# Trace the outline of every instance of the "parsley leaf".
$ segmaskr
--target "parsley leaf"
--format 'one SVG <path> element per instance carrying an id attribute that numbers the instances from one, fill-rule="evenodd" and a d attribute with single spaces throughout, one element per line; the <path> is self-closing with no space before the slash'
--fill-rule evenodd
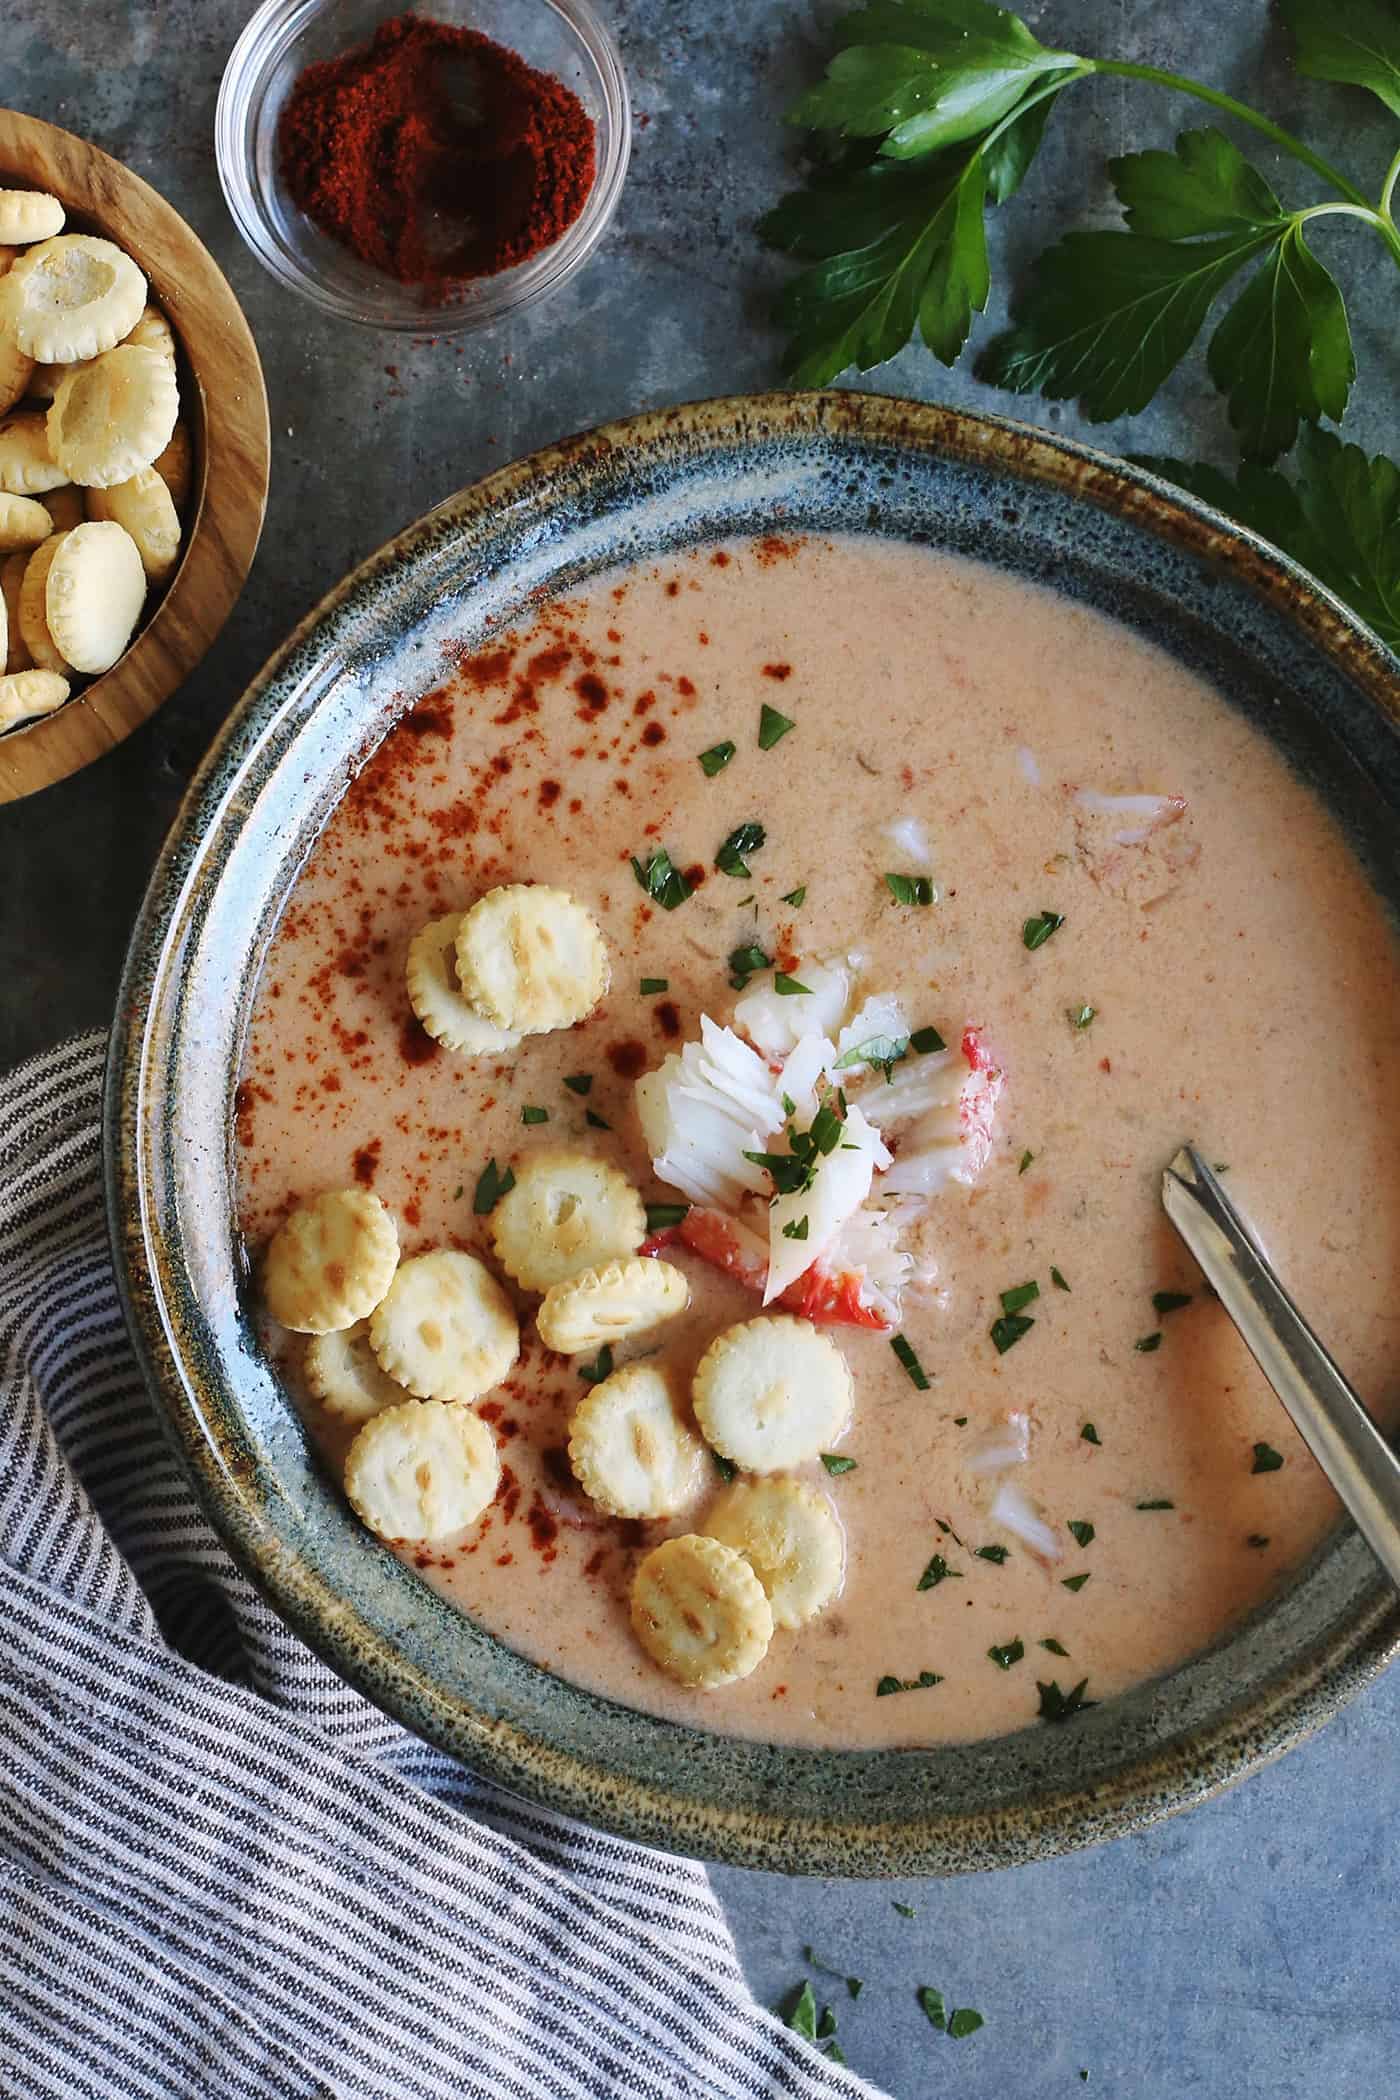
<path id="1" fill-rule="evenodd" d="M 1065 1693 L 1054 1679 L 1047 1684 L 1036 1681 L 1039 1700 L 1038 1718 L 1050 1723 L 1062 1723 L 1095 1706 L 1098 1702 L 1084 1697 L 1088 1682 L 1086 1677 Z"/>
<path id="2" fill-rule="evenodd" d="M 654 848 L 645 866 L 633 855 L 631 865 L 637 881 L 647 894 L 668 911 L 674 910 L 692 895 L 690 886 L 683 874 L 675 867 L 666 848 Z"/>
<path id="3" fill-rule="evenodd" d="M 698 756 L 698 762 L 707 777 L 714 777 L 726 766 L 735 755 L 737 747 L 732 740 L 724 740 L 710 747 Z"/>
<path id="4" fill-rule="evenodd" d="M 758 736 L 759 748 L 766 751 L 770 749 L 796 726 L 794 721 L 765 703 L 761 706 Z"/>
<path id="5" fill-rule="evenodd" d="M 782 2016 L 785 2026 L 810 2042 L 816 2040 L 817 2010 L 811 1983 L 809 1979 L 803 1983 L 800 1989 L 791 2000 Z"/>
<path id="6" fill-rule="evenodd" d="M 1008 115 L 1026 92 L 1044 77 L 1079 65 L 1073 54 L 1043 47 L 1016 16 L 974 0 L 940 0 L 938 5 L 907 6 L 896 0 L 874 0 L 837 27 L 842 48 L 830 63 L 825 81 L 803 97 L 790 114 L 793 123 L 846 136 L 889 134 L 880 151 L 893 159 L 915 158 L 967 141 Z"/>
<path id="7" fill-rule="evenodd" d="M 571 1091 L 582 1097 L 588 1095 L 593 1085 L 593 1076 L 590 1072 L 564 1076 L 562 1084 Z"/>
<path id="8" fill-rule="evenodd" d="M 988 1658 L 1004 1671 L 1009 1669 L 1023 1658 L 1025 1653 L 1024 1642 L 1018 1637 L 1011 1642 L 998 1646 L 994 1646 L 987 1651 Z"/>
<path id="9" fill-rule="evenodd" d="M 1155 1331 L 1139 1338 L 1134 1342 L 1133 1346 L 1135 1353 L 1149 1354 L 1154 1353 L 1160 1348 L 1163 1337 L 1160 1331 Z"/>
<path id="10" fill-rule="evenodd" d="M 665 978 L 643 977 L 640 981 L 639 988 L 642 996 L 649 996 L 664 993 L 669 989 L 669 980 Z"/>
<path id="11" fill-rule="evenodd" d="M 930 1670 L 922 1670 L 916 1678 L 901 1680 L 891 1674 L 880 1678 L 876 1685 L 876 1696 L 881 1697 L 922 1688 L 931 1688 L 944 1681 L 940 1675 Z"/>
<path id="12" fill-rule="evenodd" d="M 661 1231 L 672 1229 L 682 1223 L 692 1207 L 689 1203 L 657 1203 L 645 1205 L 646 1232 L 650 1236 Z"/>
<path id="13" fill-rule="evenodd" d="M 1066 1527 L 1081 1547 L 1087 1547 L 1096 1535 L 1094 1525 L 1086 1520 L 1069 1520 Z"/>
<path id="14" fill-rule="evenodd" d="M 799 1219 L 790 1221 L 782 1227 L 782 1236 L 794 1241 L 806 1241 L 809 1233 L 809 1220 L 806 1213 Z"/>
<path id="15" fill-rule="evenodd" d="M 1057 1288 L 1067 1293 L 1071 1293 L 1071 1287 L 1058 1267 L 1052 1266 L 1050 1272 L 1052 1284 Z"/>
<path id="16" fill-rule="evenodd" d="M 1069 1651 L 1056 1638 L 1042 1638 L 1038 1644 L 1045 1650 L 1052 1653 L 1061 1658 L 1068 1658 Z"/>
<path id="17" fill-rule="evenodd" d="M 821 1461 L 828 1475 L 837 1476 L 856 1469 L 857 1461 L 847 1455 L 832 1453 L 821 1453 Z"/>
<path id="18" fill-rule="evenodd" d="M 1024 1175 L 1034 1160 L 1035 1154 L 1028 1149 L 1022 1152 L 1018 1168 L 1018 1176 Z"/>
<path id="19" fill-rule="evenodd" d="M 996 1320 L 990 1330 L 990 1336 L 999 1355 L 1003 1355 L 1031 1330 L 1035 1323 L 1035 1318 L 1021 1314 L 1008 1314 Z"/>
<path id="20" fill-rule="evenodd" d="M 1251 1468 L 1251 1474 L 1261 1474 L 1279 1470 L 1284 1464 L 1284 1456 L 1267 1443 L 1262 1441 L 1256 1441 L 1253 1446 L 1253 1462 Z"/>
<path id="21" fill-rule="evenodd" d="M 1026 1305 L 1036 1300 L 1040 1295 L 1038 1282 L 1030 1281 L 999 1293 L 1003 1312 L 1007 1315 L 1015 1315 L 1021 1312 Z"/>
<path id="22" fill-rule="evenodd" d="M 1152 1304 L 1159 1317 L 1164 1317 L 1177 1310 L 1182 1309 L 1192 1302 L 1193 1294 L 1189 1292 L 1160 1290 L 1152 1293 Z"/>
<path id="23" fill-rule="evenodd" d="M 894 1064 L 907 1056 L 910 1038 L 876 1035 L 853 1046 L 836 1059 L 833 1071 L 863 1065 L 882 1070 L 887 1082 L 892 1080 Z"/>
<path id="24" fill-rule="evenodd" d="M 937 1029 L 930 1026 L 915 1030 L 909 1039 L 911 1047 L 920 1055 L 940 1053 L 946 1049 L 945 1041 Z"/>
<path id="25" fill-rule="evenodd" d="M 601 1382 L 612 1374 L 614 1366 L 614 1354 L 611 1344 L 603 1344 L 595 1361 L 591 1364 L 579 1364 L 578 1375 L 587 1383 L 591 1385 Z"/>
<path id="26" fill-rule="evenodd" d="M 993 1544 L 974 1549 L 975 1556 L 996 1565 L 1003 1565 L 1009 1557 L 1009 1549 L 1001 1544 Z"/>
<path id="27" fill-rule="evenodd" d="M 473 1212 L 477 1215 L 487 1215 L 491 1213 L 500 1199 L 514 1187 L 515 1179 L 512 1168 L 507 1167 L 502 1175 L 493 1156 L 478 1178 L 473 1195 Z"/>
<path id="28" fill-rule="evenodd" d="M 1092 1422 L 1084 1422 L 1080 1433 L 1081 1439 L 1093 1445 L 1097 1446 L 1101 1444 L 1101 1440 L 1095 1426 Z"/>
<path id="29" fill-rule="evenodd" d="M 731 986 L 737 990 L 742 990 L 753 973 L 771 966 L 771 959 L 756 942 L 734 948 L 728 956 Z"/>
<path id="30" fill-rule="evenodd" d="M 589 1127 L 610 1132 L 612 1126 L 591 1108 L 585 1111 L 585 1122 Z"/>
<path id="31" fill-rule="evenodd" d="M 985 2024 L 983 2016 L 976 2010 L 969 2008 L 957 2008 L 949 2015 L 947 2029 L 949 2036 L 955 2039 L 965 2038 L 978 2030 Z"/>
<path id="32" fill-rule="evenodd" d="M 1023 946 L 1028 950 L 1034 951 L 1044 944 L 1065 922 L 1062 914 L 1043 909 L 1040 912 L 1024 921 L 1022 931 Z"/>
<path id="33" fill-rule="evenodd" d="M 758 820 L 747 820 L 734 829 L 716 853 L 715 866 L 720 872 L 737 879 L 747 879 L 751 872 L 743 856 L 762 847 L 766 839 L 765 827 Z"/>
<path id="34" fill-rule="evenodd" d="M 780 901 L 796 908 L 804 904 L 806 893 L 806 886 L 802 885 L 787 893 L 784 893 Z"/>
<path id="35" fill-rule="evenodd" d="M 916 1995 L 917 2001 L 931 2023 L 939 2032 L 946 2031 L 947 2019 L 945 2002 L 942 1993 L 937 1988 L 925 1985 L 917 1988 Z"/>
<path id="36" fill-rule="evenodd" d="M 782 996 L 810 996 L 810 989 L 804 985 L 796 978 L 778 970 L 774 977 L 774 991 Z"/>
<path id="37" fill-rule="evenodd" d="M 899 873 L 885 873 L 883 879 L 896 903 L 907 906 L 928 906 L 934 902 L 934 893 L 931 879 L 925 876 L 909 876 Z"/>
<path id="38" fill-rule="evenodd" d="M 928 1590 L 949 1579 L 964 1579 L 961 1571 L 951 1570 L 942 1554 L 934 1554 L 928 1563 L 915 1588 L 920 1592 Z"/>
<path id="39" fill-rule="evenodd" d="M 720 1477 L 727 1482 L 733 1481 L 737 1474 L 738 1469 L 736 1463 L 711 1448 L 710 1454 L 711 1460 Z"/>
<path id="40" fill-rule="evenodd" d="M 521 1122 L 525 1125 L 537 1125 L 550 1121 L 548 1109 L 538 1105 L 524 1105 L 521 1110 Z"/>
<path id="41" fill-rule="evenodd" d="M 1312 572 L 1400 654 L 1400 466 L 1381 453 L 1370 459 L 1356 446 L 1342 444 L 1334 435 L 1308 426 L 1302 431 L 1295 457 L 1298 478 L 1291 482 L 1282 472 L 1247 463 L 1235 481 L 1216 469 L 1149 455 L 1136 456 L 1136 463 L 1179 485 L 1273 543 Z"/>
<path id="42" fill-rule="evenodd" d="M 1086 1571 L 1071 1577 L 1062 1579 L 1062 1586 L 1073 1592 L 1079 1592 L 1091 1578 L 1091 1573 Z"/>
<path id="43" fill-rule="evenodd" d="M 902 1334 L 897 1334 L 890 1339 L 891 1348 L 916 1388 L 921 1391 L 930 1390 L 930 1380 L 912 1346 Z"/>
<path id="44" fill-rule="evenodd" d="M 1226 313 L 1210 342 L 1207 361 L 1211 378 L 1228 402 L 1230 420 L 1245 455 L 1268 461 L 1292 447 L 1300 421 L 1312 423 L 1324 415 L 1338 421 L 1344 415 L 1356 369 L 1344 300 L 1334 278 L 1313 254 L 1296 222 L 1288 228 L 1264 263 Z"/>
<path id="45" fill-rule="evenodd" d="M 1281 15 L 1297 41 L 1297 70 L 1308 77 L 1366 87 L 1396 115 L 1400 117 L 1400 17 L 1386 0 L 1283 0 Z"/>

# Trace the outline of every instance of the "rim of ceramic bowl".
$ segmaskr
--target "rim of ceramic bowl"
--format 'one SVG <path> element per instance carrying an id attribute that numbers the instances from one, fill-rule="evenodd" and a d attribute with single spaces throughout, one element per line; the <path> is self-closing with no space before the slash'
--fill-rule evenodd
<path id="1" fill-rule="evenodd" d="M 653 1845 L 768 1869 L 843 1874 L 949 1873 L 1044 1858 L 1148 1825 L 1217 1792 L 1288 1750 L 1363 1689 L 1400 1650 L 1400 1606 L 1349 1525 L 1339 1525 L 1316 1557 L 1344 1565 L 1343 1604 L 1301 1648 L 1183 1728 L 1174 1727 L 1169 1678 L 1104 1705 L 1101 1715 L 1142 1696 L 1151 1725 L 1115 1762 L 1073 1749 L 1047 1781 L 1032 1751 L 1045 1737 L 1073 1738 L 1075 1730 L 1027 1731 L 991 1747 L 1024 1745 L 1024 1782 L 988 1807 L 938 1806 L 936 1784 L 922 1785 L 913 1811 L 845 1807 L 839 1784 L 824 1806 L 767 1793 L 762 1764 L 795 1754 L 696 1733 L 599 1700 L 613 1721 L 750 1754 L 755 1788 L 743 1799 L 705 1798 L 559 1743 L 447 1686 L 273 1527 L 235 1400 L 201 1352 L 193 1290 L 178 1248 L 162 1244 L 158 1191 L 166 1044 L 155 1027 L 161 993 L 178 980 L 181 948 L 197 900 L 204 836 L 239 809 L 239 774 L 266 741 L 280 708 L 279 681 L 305 682 L 316 642 L 329 643 L 353 606 L 445 535 L 491 531 L 502 516 L 524 514 L 684 444 L 688 458 L 767 441 L 841 441 L 908 450 L 1019 485 L 1040 484 L 1128 523 L 1234 584 L 1297 632 L 1394 728 L 1400 725 L 1395 659 L 1336 599 L 1263 541 L 1153 477 L 1082 446 L 1017 423 L 864 393 L 742 396 L 656 412 L 572 438 L 505 468 L 422 517 L 330 592 L 271 659 L 226 723 L 191 786 L 151 882 L 128 952 L 107 1067 L 104 1165 L 118 1279 L 137 1353 L 203 1506 L 232 1553 L 284 1619 L 341 1675 L 409 1727 L 515 1792 Z M 863 1760 L 937 1760 L 937 1751 L 821 1752 L 806 1755 L 849 1773 Z M 1269 1602 L 1259 1625 L 1308 1584 L 1304 1575 Z"/>
<path id="2" fill-rule="evenodd" d="M 216 165 L 226 204 L 248 249 L 273 277 L 330 316 L 399 333 L 450 335 L 477 330 L 534 304 L 555 291 L 589 260 L 615 215 L 630 160 L 632 125 L 627 77 L 617 42 L 588 0 L 529 0 L 555 15 L 572 30 L 592 70 L 602 109 L 598 140 L 603 147 L 592 186 L 580 214 L 551 247 L 497 277 L 472 280 L 471 299 L 439 305 L 397 303 L 403 288 L 386 277 L 378 300 L 361 300 L 326 283 L 306 266 L 273 225 L 253 171 L 258 160 L 264 106 L 280 64 L 310 21 L 326 11 L 327 0 L 264 0 L 245 25 L 230 53 L 219 87 L 215 120 Z"/>

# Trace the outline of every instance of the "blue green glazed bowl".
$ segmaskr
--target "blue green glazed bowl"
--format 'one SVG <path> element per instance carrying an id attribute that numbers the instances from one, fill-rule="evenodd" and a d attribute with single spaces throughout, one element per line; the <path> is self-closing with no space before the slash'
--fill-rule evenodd
<path id="1" fill-rule="evenodd" d="M 1210 1652 L 1077 1721 L 960 1747 L 850 1753 L 777 1747 L 693 1731 L 590 1695 L 519 1657 L 449 1606 L 362 1530 L 320 1464 L 255 1338 L 234 1222 L 232 1095 L 260 960 L 298 869 L 364 749 L 432 679 L 445 636 L 477 647 L 542 593 L 577 589 L 602 568 L 738 533 L 841 529 L 951 549 L 1045 582 L 1130 624 L 1205 676 L 1272 736 L 1339 816 L 1378 891 L 1400 905 L 1400 703 L 1394 658 L 1332 598 L 1260 542 L 1143 474 L 1032 429 L 884 398 L 843 393 L 760 397 L 681 407 L 578 437 L 504 470 L 432 512 L 353 574 L 299 627 L 237 706 L 191 788 L 146 897 L 127 960 L 107 1081 L 107 1174 L 112 1229 L 129 1322 L 153 1390 L 211 1521 L 277 1610 L 334 1668 L 402 1722 L 512 1790 L 661 1847 L 767 1868 L 842 1874 L 938 1873 L 1028 1861 L 1132 1829 L 1196 1802 L 1286 1750 L 1363 1687 L 1400 1643 L 1400 1608 L 1356 1534 L 1343 1525 L 1267 1607 Z"/>

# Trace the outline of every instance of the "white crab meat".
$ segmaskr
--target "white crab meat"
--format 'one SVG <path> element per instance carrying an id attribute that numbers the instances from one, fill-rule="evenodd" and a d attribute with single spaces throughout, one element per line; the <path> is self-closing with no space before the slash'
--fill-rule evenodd
<path id="1" fill-rule="evenodd" d="M 869 1196 L 875 1171 L 890 1165 L 891 1153 L 857 1106 L 850 1107 L 841 1128 L 841 1138 L 836 1147 L 817 1162 L 809 1189 L 777 1196 L 769 1208 L 768 1275 L 764 1291 L 764 1304 L 772 1303 L 826 1253 L 842 1228 Z M 803 1227 L 802 1238 L 790 1237 L 787 1227 Z"/>
<path id="2" fill-rule="evenodd" d="M 837 959 L 826 962 L 803 962 L 795 976 L 806 989 L 803 993 L 786 995 L 778 992 L 771 977 L 756 978 L 735 1004 L 734 1023 L 765 1056 L 776 1061 L 787 1057 L 804 1035 L 834 1035 L 846 1012 L 853 986 L 853 971 L 846 962 Z"/>

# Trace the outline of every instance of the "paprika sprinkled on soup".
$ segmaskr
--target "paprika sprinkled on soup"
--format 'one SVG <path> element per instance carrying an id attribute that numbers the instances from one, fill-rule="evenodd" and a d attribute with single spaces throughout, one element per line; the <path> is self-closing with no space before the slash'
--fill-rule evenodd
<path id="1" fill-rule="evenodd" d="M 296 1204 L 329 1189 L 370 1188 L 396 1218 L 402 1257 L 450 1247 L 495 1265 L 492 1206 L 537 1151 L 585 1153 L 628 1179 L 648 1208 L 645 1248 L 684 1271 L 691 1302 L 660 1331 L 618 1344 L 616 1363 L 655 1359 L 683 1391 L 717 1334 L 756 1315 L 748 1239 L 654 1168 L 637 1096 L 712 1023 L 758 1042 L 843 973 L 860 982 L 859 1042 L 830 1022 L 849 1101 L 890 1136 L 892 1215 L 910 1205 L 895 1324 L 842 1286 L 807 1305 L 850 1369 L 851 1423 L 801 1471 L 844 1532 L 844 1582 L 820 1617 L 773 1640 L 753 1675 L 700 1693 L 660 1674 L 628 1626 L 628 1587 L 646 1555 L 675 1532 L 704 1532 L 733 1463 L 705 1458 L 693 1505 L 675 1520 L 610 1516 L 579 1487 L 568 1454 L 573 1413 L 613 1367 L 610 1351 L 552 1355 L 535 1330 L 536 1296 L 513 1289 L 521 1354 L 478 1408 L 504 1458 L 496 1498 L 470 1529 L 403 1557 L 480 1624 L 544 1666 L 613 1698 L 696 1725 L 791 1742 L 855 1746 L 968 1740 L 1074 1714 L 1178 1663 L 1234 1626 L 1307 1557 L 1337 1517 L 1333 1497 L 1159 1211 L 1161 1165 L 1188 1136 L 1224 1171 L 1288 1283 L 1378 1415 L 1394 1419 L 1400 1312 L 1400 972 L 1393 930 L 1330 816 L 1246 719 L 1182 666 L 1092 610 L 978 565 L 878 541 L 784 535 L 616 571 L 452 661 L 352 780 L 296 883 L 256 1000 L 238 1096 L 240 1223 L 255 1253 Z M 420 927 L 517 883 L 565 887 L 602 929 L 612 981 L 589 1017 L 495 1056 L 457 1057 L 422 1032 L 405 1003 L 405 956 Z M 974 1169 L 929 1191 L 929 1159 L 882 1107 L 946 1066 L 984 1103 Z M 333 1469 L 349 1436 L 308 1394 L 301 1339 L 275 1337 L 289 1391 Z M 779 1135 L 749 1147 L 800 1190 L 807 1165 Z M 773 1244 L 801 1258 L 805 1212 Z"/>

